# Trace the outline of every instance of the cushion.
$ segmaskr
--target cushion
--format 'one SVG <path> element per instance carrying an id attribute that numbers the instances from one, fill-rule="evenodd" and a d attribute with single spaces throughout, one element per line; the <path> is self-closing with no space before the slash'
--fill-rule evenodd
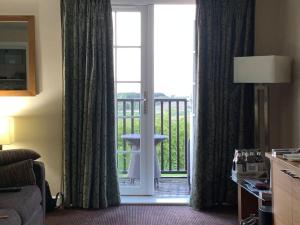
<path id="1" fill-rule="evenodd" d="M 22 224 L 26 224 L 28 220 L 29 221 L 30 221 L 32 216 L 36 215 L 36 211 L 40 211 L 42 198 L 40 190 L 37 185 L 33 185 L 29 186 L 24 186 L 20 192 L 14 192 L 0 193 L 0 208 L 4 208 L 13 209 L 20 215 L 22 222 Z"/>
<path id="2" fill-rule="evenodd" d="M 29 159 L 35 160 L 41 157 L 39 154 L 32 150 L 26 149 L 10 149 L 12 150 L 8 150 L 0 151 L 0 166 L 2 165 L 6 165 L 17 162 L 22 161 Z"/>
<path id="3" fill-rule="evenodd" d="M 8 217 L 9 218 L 1 219 L 0 220 L 0 225 L 21 225 L 22 223 L 21 224 L 21 219 L 18 213 L 13 209 L 0 209 L 0 216 L 4 215 Z"/>
<path id="4" fill-rule="evenodd" d="M 31 160 L 26 160 L 24 161 L 23 161 L 11 164 L 10 165 L 0 166 L 0 178 L 1 176 L 0 183 L 0 187 L 19 187 L 27 185 L 32 185 L 36 184 L 36 180 L 33 168 L 33 161 Z"/>

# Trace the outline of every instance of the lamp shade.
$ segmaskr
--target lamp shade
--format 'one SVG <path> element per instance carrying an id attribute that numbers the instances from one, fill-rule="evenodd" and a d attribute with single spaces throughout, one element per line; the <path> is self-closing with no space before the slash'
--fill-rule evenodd
<path id="1" fill-rule="evenodd" d="M 273 55 L 269 56 L 262 56 L 240 57 L 234 57 L 234 83 L 289 83 L 291 80 L 291 58 L 287 56 L 276 56 Z"/>
<path id="2" fill-rule="evenodd" d="M 5 145 L 12 144 L 14 141 L 14 121 L 12 117 L 0 117 L 0 145 Z"/>

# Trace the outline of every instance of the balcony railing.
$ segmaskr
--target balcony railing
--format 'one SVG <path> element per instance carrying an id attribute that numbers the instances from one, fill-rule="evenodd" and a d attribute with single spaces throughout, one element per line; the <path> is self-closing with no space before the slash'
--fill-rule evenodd
<path id="1" fill-rule="evenodd" d="M 188 163 L 189 159 L 188 142 L 189 139 L 188 100 L 183 98 L 155 98 L 154 101 L 155 106 L 154 109 L 154 119 L 155 123 L 154 128 L 155 134 L 160 134 L 164 135 L 168 138 L 156 146 L 156 152 L 160 165 L 161 173 L 165 176 L 178 174 L 182 176 L 188 176 Z M 121 174 L 127 174 L 128 166 L 130 161 L 131 147 L 127 142 L 120 137 L 124 134 L 140 133 L 140 116 L 141 108 L 139 99 L 117 99 L 117 109 L 118 116 L 117 129 L 118 169 Z"/>

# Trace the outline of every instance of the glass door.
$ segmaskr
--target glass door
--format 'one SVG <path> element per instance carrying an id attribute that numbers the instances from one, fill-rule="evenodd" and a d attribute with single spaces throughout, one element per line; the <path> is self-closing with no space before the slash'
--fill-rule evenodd
<path id="1" fill-rule="evenodd" d="M 193 53 L 194 47 L 194 33 L 195 5 L 158 4 L 154 6 L 154 97 L 155 106 L 154 110 L 155 128 L 155 137 L 159 135 L 166 138 L 160 142 L 156 141 L 156 147 L 157 161 L 159 162 L 160 174 L 158 183 L 155 187 L 155 194 L 159 196 L 176 198 L 181 197 L 188 198 L 190 191 L 191 166 L 192 157 L 190 143 L 192 143 L 193 131 L 190 118 L 192 114 L 193 82 L 194 57 Z"/>
<path id="2" fill-rule="evenodd" d="M 152 125 L 148 128 L 152 118 L 149 106 L 151 103 L 151 87 L 149 90 L 149 80 L 146 79 L 151 77 L 147 68 L 147 62 L 149 62 L 147 51 L 149 39 L 147 39 L 148 27 L 147 19 L 149 14 L 145 7 L 113 7 L 114 42 L 115 88 L 116 103 L 115 107 L 116 111 L 116 140 L 117 164 L 120 188 L 122 195 L 151 195 L 153 191 L 153 172 L 148 172 L 154 170 L 150 159 L 153 154 L 153 145 L 152 141 L 153 133 Z"/>
<path id="3" fill-rule="evenodd" d="M 192 158 L 190 144 L 192 140 L 192 123 L 189 119 L 193 108 L 191 102 L 192 97 L 193 67 L 194 27 L 195 5 L 150 5 L 146 6 L 113 6 L 114 42 L 114 58 L 116 109 L 116 141 L 117 165 L 121 195 L 144 195 L 169 196 L 189 196 Z"/>

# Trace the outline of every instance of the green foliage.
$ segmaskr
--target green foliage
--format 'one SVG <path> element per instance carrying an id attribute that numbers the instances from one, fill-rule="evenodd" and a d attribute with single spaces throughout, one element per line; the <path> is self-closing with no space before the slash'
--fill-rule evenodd
<path id="1" fill-rule="evenodd" d="M 160 168 L 166 171 L 182 171 L 186 170 L 185 165 L 186 156 L 185 151 L 185 127 L 184 116 L 180 116 L 178 122 L 176 117 L 174 116 L 171 117 L 171 122 L 169 125 L 169 113 L 165 113 L 163 117 L 163 123 L 161 123 L 161 118 L 155 118 L 155 133 L 163 134 L 168 136 L 168 140 L 167 140 L 161 144 L 157 145 L 156 150 L 159 161 L 160 163 L 163 156 L 163 168 Z M 189 121 L 187 121 L 187 138 L 186 143 L 189 138 Z M 177 126 L 179 129 L 179 134 L 177 138 Z M 163 130 L 161 130 L 161 125 L 163 125 Z M 179 147 L 177 151 L 177 146 Z M 177 162 L 177 158 L 179 159 Z"/>
<path id="2" fill-rule="evenodd" d="M 122 92 L 117 94 L 117 99 L 134 99 L 141 98 L 141 94 L 140 93 L 132 92 Z M 164 93 L 156 92 L 158 93 L 154 93 L 154 98 L 168 98 Z"/>
<path id="3" fill-rule="evenodd" d="M 132 92 L 128 92 L 124 93 L 118 93 L 117 95 L 117 99 L 137 99 L 141 97 L 140 93 Z"/>

